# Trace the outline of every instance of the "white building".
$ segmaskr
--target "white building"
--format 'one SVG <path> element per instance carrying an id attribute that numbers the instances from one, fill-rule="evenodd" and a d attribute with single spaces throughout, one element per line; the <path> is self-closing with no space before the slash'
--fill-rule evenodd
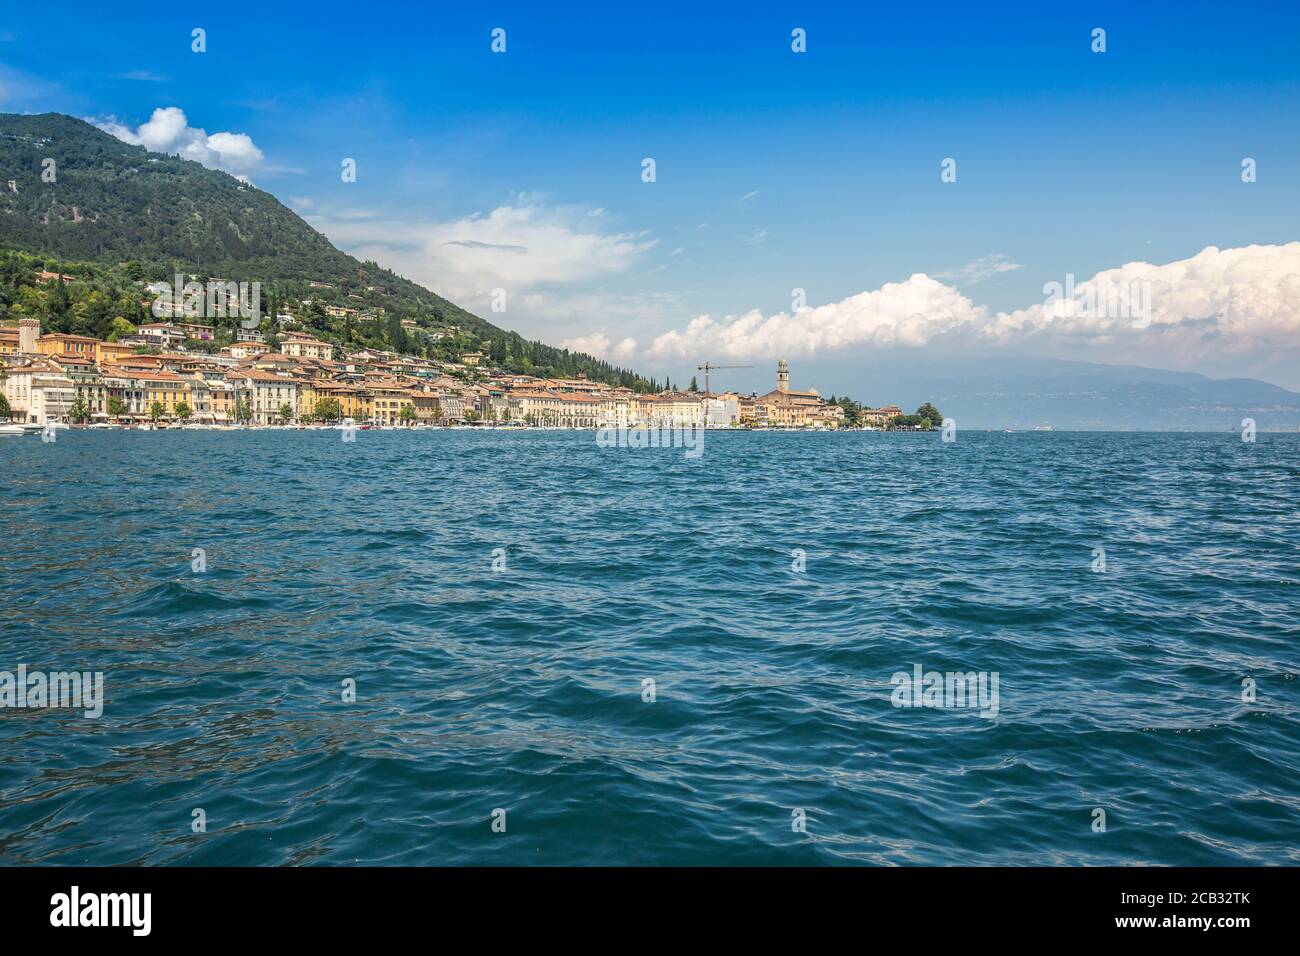
<path id="1" fill-rule="evenodd" d="M 704 398 L 705 410 L 705 422 L 708 427 L 727 427 L 736 425 L 739 421 L 739 396 L 732 394 L 710 395 Z"/>
<path id="2" fill-rule="evenodd" d="M 164 349 L 172 349 L 182 345 L 187 336 L 185 331 L 169 323 L 147 323 L 139 326 L 136 335 L 127 337 L 126 340 L 142 340 L 144 344 Z"/>
<path id="3" fill-rule="evenodd" d="M 333 353 L 332 346 L 309 335 L 298 333 L 288 333 L 281 338 L 280 347 L 281 353 L 288 356 L 320 359 L 328 361 L 332 359 Z"/>
<path id="4" fill-rule="evenodd" d="M 249 391 L 251 398 L 249 402 L 254 424 L 273 424 L 281 421 L 281 409 L 287 405 L 290 411 L 290 418 L 299 418 L 299 386 L 295 380 L 270 372 L 255 369 L 228 373 L 227 382 L 236 389 Z"/>
<path id="5" fill-rule="evenodd" d="M 56 368 L 45 362 L 32 362 L 22 366 L 8 367 L 3 385 L 4 395 L 10 406 L 12 421 L 40 424 L 67 421 L 76 396 L 76 386 L 72 379 Z"/>

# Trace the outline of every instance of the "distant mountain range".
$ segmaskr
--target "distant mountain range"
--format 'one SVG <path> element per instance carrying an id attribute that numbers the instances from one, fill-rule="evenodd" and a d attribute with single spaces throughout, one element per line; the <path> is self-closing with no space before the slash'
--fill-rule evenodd
<path id="1" fill-rule="evenodd" d="M 846 363 L 818 363 L 818 374 L 836 382 L 847 382 L 852 396 L 873 403 L 895 400 L 909 410 L 929 400 L 961 427 L 1022 429 L 1048 424 L 1058 429 L 1145 430 L 1239 430 L 1242 418 L 1253 418 L 1260 430 L 1300 431 L 1300 394 L 1256 379 L 1213 379 L 1194 373 L 1051 359 L 1014 358 L 992 354 L 954 357 L 917 353 L 913 360 L 904 355 Z"/>

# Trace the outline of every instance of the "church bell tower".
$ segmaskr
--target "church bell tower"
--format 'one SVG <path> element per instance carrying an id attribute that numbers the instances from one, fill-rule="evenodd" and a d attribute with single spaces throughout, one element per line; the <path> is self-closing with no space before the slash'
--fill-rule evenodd
<path id="1" fill-rule="evenodd" d="M 777 380 L 777 390 L 783 393 L 789 391 L 788 380 L 788 365 L 785 359 L 783 358 L 778 361 Z"/>

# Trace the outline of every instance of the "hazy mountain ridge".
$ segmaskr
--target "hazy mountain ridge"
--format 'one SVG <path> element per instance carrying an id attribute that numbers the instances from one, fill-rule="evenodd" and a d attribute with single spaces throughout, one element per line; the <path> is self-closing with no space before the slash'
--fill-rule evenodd
<path id="1" fill-rule="evenodd" d="M 916 363 L 870 359 L 851 369 L 837 363 L 836 380 L 850 380 L 852 392 L 874 401 L 894 400 L 909 409 L 929 400 L 963 426 L 983 428 L 1028 428 L 1048 424 L 1059 429 L 1140 430 L 1239 430 L 1243 418 L 1253 418 L 1260 430 L 1300 430 L 1300 394 L 1253 378 L 1213 379 L 1197 373 L 1050 359 L 1031 359 L 986 355 L 919 359 Z"/>

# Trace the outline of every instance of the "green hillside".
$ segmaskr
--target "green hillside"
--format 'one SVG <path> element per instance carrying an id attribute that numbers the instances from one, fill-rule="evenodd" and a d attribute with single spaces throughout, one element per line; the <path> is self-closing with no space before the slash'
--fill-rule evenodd
<path id="1" fill-rule="evenodd" d="M 432 292 L 375 264 L 349 257 L 269 193 L 201 164 L 126 144 L 83 120 L 52 113 L 37 115 L 0 114 L 0 249 L 8 253 L 0 261 L 0 319 L 35 314 L 47 330 L 109 335 L 117 319 L 133 324 L 150 320 L 138 282 L 171 280 L 175 273 L 261 283 L 264 312 L 311 298 L 314 307 L 294 311 L 308 328 L 337 344 L 386 348 L 446 359 L 464 348 L 485 348 L 495 363 L 510 371 L 570 377 L 583 373 L 596 380 L 646 389 L 652 382 L 587 355 L 551 347 L 502 330 Z M 383 313 L 374 323 L 326 318 L 322 306 L 330 304 Z M 79 280 L 64 288 L 36 286 L 32 277 L 33 265 L 73 275 Z M 56 182 L 41 181 L 44 159 L 55 160 Z M 435 338 L 421 331 L 456 326 L 460 335 Z M 402 328 L 401 319 L 415 320 L 417 329 Z M 328 289 L 309 286 L 312 281 L 333 286 Z"/>

